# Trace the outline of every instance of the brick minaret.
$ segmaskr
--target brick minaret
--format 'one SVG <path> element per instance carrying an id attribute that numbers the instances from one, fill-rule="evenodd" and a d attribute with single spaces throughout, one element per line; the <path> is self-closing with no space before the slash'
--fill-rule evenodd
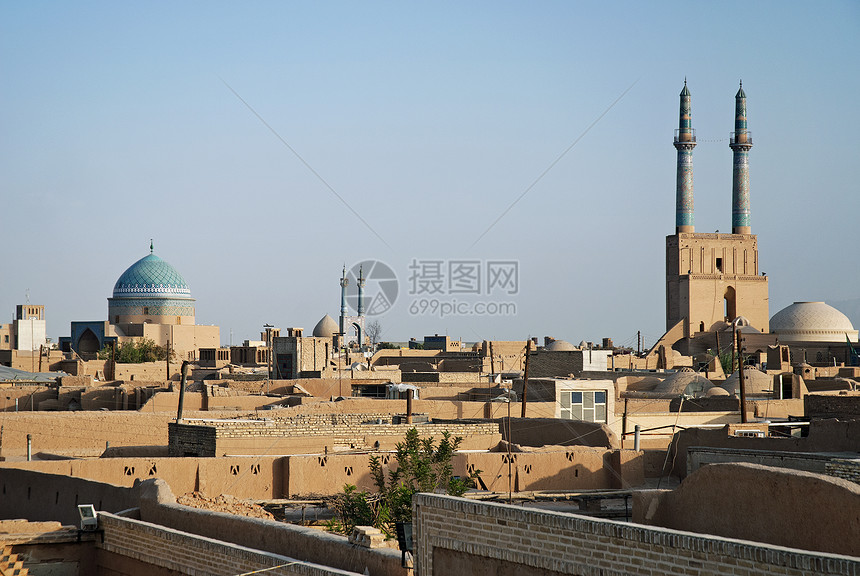
<path id="1" fill-rule="evenodd" d="M 730 136 L 730 147 L 733 152 L 732 220 L 732 234 L 751 234 L 750 219 L 749 152 L 753 144 L 751 135 L 747 128 L 746 97 L 741 84 L 736 96 L 735 125 L 734 131 Z"/>
<path id="2" fill-rule="evenodd" d="M 680 96 L 679 127 L 675 134 L 674 145 L 678 152 L 677 161 L 676 196 L 676 232 L 694 233 L 693 194 L 693 177 L 692 152 L 696 145 L 695 131 L 692 127 L 691 118 L 690 95 L 685 78 L 685 84 Z"/>

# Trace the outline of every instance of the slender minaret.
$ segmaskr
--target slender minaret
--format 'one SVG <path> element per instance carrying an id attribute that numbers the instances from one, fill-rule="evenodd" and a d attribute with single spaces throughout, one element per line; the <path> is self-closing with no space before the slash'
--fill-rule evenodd
<path id="1" fill-rule="evenodd" d="M 730 136 L 730 147 L 733 152 L 732 220 L 732 234 L 751 234 L 750 219 L 749 155 L 749 151 L 753 144 L 752 138 L 747 128 L 746 99 L 741 82 L 740 87 L 736 95 L 735 126 L 734 131 Z"/>
<path id="2" fill-rule="evenodd" d="M 346 298 L 347 288 L 349 282 L 346 276 L 345 267 L 344 264 L 342 275 L 340 282 L 341 290 L 341 309 L 339 326 L 341 335 L 346 334 L 346 318 L 348 315 L 348 311 Z"/>
<path id="3" fill-rule="evenodd" d="M 365 284 L 365 280 L 363 276 L 363 267 L 360 266 L 359 276 L 357 280 L 358 293 L 358 297 L 357 312 L 358 316 L 364 316 L 364 295 L 363 293 Z"/>
<path id="4" fill-rule="evenodd" d="M 685 84 L 680 96 L 679 128 L 676 132 L 674 139 L 674 147 L 678 150 L 677 163 L 676 196 L 676 233 L 694 233 L 693 169 L 692 162 L 692 152 L 696 145 L 696 137 L 691 121 L 690 93 L 685 78 Z"/>

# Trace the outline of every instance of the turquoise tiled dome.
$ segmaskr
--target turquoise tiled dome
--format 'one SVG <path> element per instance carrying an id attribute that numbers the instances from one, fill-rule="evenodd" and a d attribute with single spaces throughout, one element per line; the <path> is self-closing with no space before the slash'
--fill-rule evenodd
<path id="1" fill-rule="evenodd" d="M 114 286 L 113 293 L 113 298 L 144 297 L 177 298 L 186 299 L 191 297 L 190 290 L 181 275 L 169 264 L 153 254 L 149 254 L 136 262 L 121 275 Z"/>

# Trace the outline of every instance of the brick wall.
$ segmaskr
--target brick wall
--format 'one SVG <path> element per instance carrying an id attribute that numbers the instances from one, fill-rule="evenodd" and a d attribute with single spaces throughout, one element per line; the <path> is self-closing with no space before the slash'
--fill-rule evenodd
<path id="1" fill-rule="evenodd" d="M 477 502 L 443 495 L 417 494 L 413 502 L 417 573 L 423 576 L 434 576 L 434 560 L 444 560 L 446 570 L 456 567 L 456 573 L 485 574 L 483 567 L 498 561 L 506 563 L 511 573 L 547 573 L 605 576 L 669 574 L 730 574 L 748 576 L 779 573 L 789 576 L 814 575 L 860 575 L 860 561 L 851 557 L 801 551 L 745 541 L 703 535 L 555 512 L 547 512 L 500 504 Z M 522 571 L 514 570 L 512 566 L 522 566 Z"/>
<path id="2" fill-rule="evenodd" d="M 367 415 L 356 418 L 338 415 L 325 417 L 255 420 L 203 420 L 169 424 L 169 455 L 174 456 L 196 455 L 208 457 L 225 454 L 254 454 L 264 449 L 264 453 L 281 454 L 290 454 L 290 443 L 284 439 L 293 439 L 295 447 L 305 450 L 331 445 L 359 449 L 372 448 L 375 442 L 388 438 L 387 446 L 403 439 L 410 428 L 416 427 L 422 437 L 434 436 L 439 439 L 446 430 L 454 437 L 461 435 L 464 439 L 486 437 L 485 445 L 477 446 L 464 442 L 463 448 L 489 448 L 500 440 L 499 425 L 494 422 L 429 424 L 392 424 L 389 415 L 380 415 L 381 424 L 367 424 Z"/>
<path id="3" fill-rule="evenodd" d="M 860 414 L 860 394 L 834 395 L 819 395 L 809 394 L 804 397 L 804 412 L 806 418 L 857 418 Z"/>
<path id="4" fill-rule="evenodd" d="M 828 475 L 841 478 L 860 484 L 860 459 L 831 459 L 825 466 L 825 473 Z"/>
<path id="5" fill-rule="evenodd" d="M 716 448 L 696 446 L 690 446 L 687 452 L 687 476 L 704 466 L 717 463 L 729 463 L 742 462 L 774 467 L 806 471 L 823 474 L 827 474 L 827 465 L 833 458 L 832 454 L 825 453 L 821 454 L 797 452 Z"/>
<path id="6" fill-rule="evenodd" d="M 256 570 L 268 569 L 265 574 L 280 575 L 326 576 L 357 574 L 296 560 L 292 558 L 203 537 L 140 521 L 99 512 L 99 528 L 104 530 L 104 539 L 96 543 L 97 547 L 110 553 L 132 558 L 141 562 L 187 574 L 199 574 L 231 576 Z"/>

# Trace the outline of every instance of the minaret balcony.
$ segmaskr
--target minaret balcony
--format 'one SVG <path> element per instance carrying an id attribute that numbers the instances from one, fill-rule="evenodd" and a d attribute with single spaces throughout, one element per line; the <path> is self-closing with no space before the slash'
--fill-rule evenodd
<path id="1" fill-rule="evenodd" d="M 734 132 L 730 133 L 730 146 L 737 145 L 746 145 L 753 146 L 753 141 L 752 136 L 750 131 L 745 131 L 741 132 Z"/>
<path id="2" fill-rule="evenodd" d="M 675 129 L 674 136 L 674 143 L 682 143 L 680 144 L 689 143 L 696 143 L 696 133 L 695 129 L 691 128 L 689 129 L 684 129 L 683 131 L 680 129 Z"/>

